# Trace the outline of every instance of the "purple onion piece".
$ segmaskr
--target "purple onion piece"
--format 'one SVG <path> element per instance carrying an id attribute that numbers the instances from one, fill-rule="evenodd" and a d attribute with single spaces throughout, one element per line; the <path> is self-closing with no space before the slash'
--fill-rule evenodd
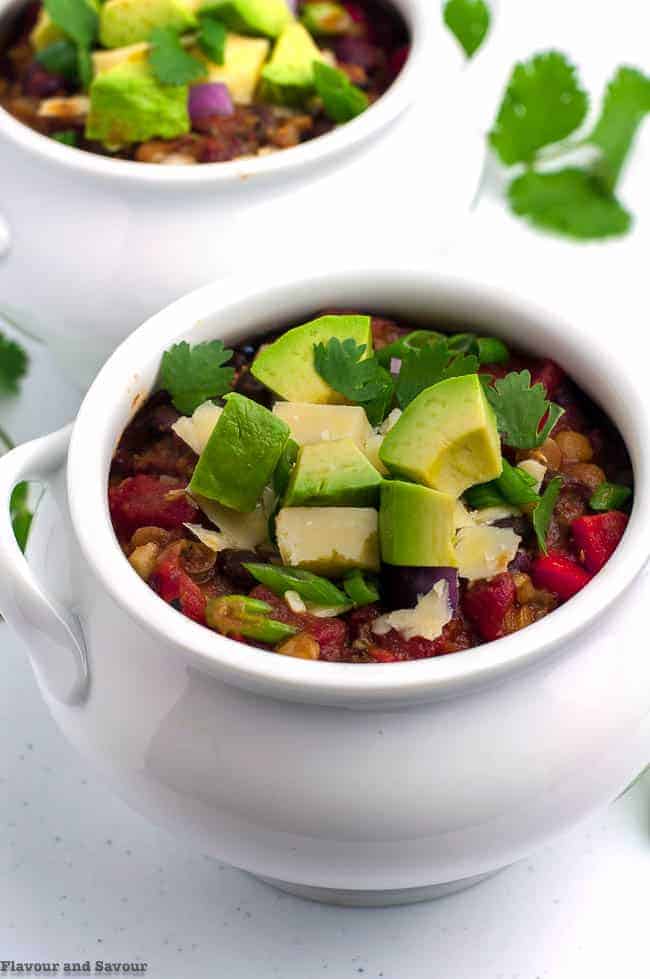
<path id="1" fill-rule="evenodd" d="M 390 365 L 389 369 L 392 376 L 397 376 L 400 372 L 402 364 L 401 358 L 391 357 L 390 361 Z"/>
<path id="2" fill-rule="evenodd" d="M 190 88 L 188 106 L 190 118 L 193 123 L 211 116 L 228 116 L 234 114 L 234 107 L 230 93 L 226 84 L 219 82 L 198 84 Z"/>
<path id="3" fill-rule="evenodd" d="M 449 601 L 453 615 L 457 612 L 459 600 L 458 573 L 456 568 L 443 567 L 399 566 L 383 564 L 381 576 L 382 582 L 382 596 L 387 607 L 391 610 L 414 608 L 417 604 L 418 598 L 430 592 L 434 585 L 440 581 L 447 581 Z"/>

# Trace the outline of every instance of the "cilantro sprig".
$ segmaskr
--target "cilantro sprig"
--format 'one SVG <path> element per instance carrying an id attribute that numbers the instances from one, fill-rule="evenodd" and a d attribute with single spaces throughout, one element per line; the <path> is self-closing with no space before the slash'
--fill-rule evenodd
<path id="1" fill-rule="evenodd" d="M 228 391 L 234 376 L 234 367 L 224 366 L 232 357 L 232 350 L 226 349 L 220 339 L 191 346 L 185 340 L 175 345 L 163 354 L 161 365 L 161 386 L 171 395 L 174 406 L 183 414 L 190 415 L 201 404 L 210 399 L 219 397 Z"/>
<path id="2" fill-rule="evenodd" d="M 633 219 L 614 194 L 639 126 L 650 110 L 650 77 L 631 67 L 620 67 L 607 87 L 600 114 L 590 132 L 576 136 L 585 121 L 590 99 L 580 82 L 575 66 L 560 52 L 548 51 L 516 65 L 511 75 L 493 127 L 487 139 L 503 164 L 524 169 L 509 182 L 507 196 L 513 212 L 537 227 L 582 240 L 603 238 L 625 234 Z M 575 165 L 575 152 L 588 147 L 594 152 L 591 162 Z M 560 165 L 555 169 L 547 168 L 551 158 Z"/>
<path id="3" fill-rule="evenodd" d="M 515 449 L 532 449 L 540 446 L 547 438 L 564 411 L 560 406 L 547 400 L 545 387 L 539 382 L 531 386 L 531 375 L 527 369 L 520 372 L 511 372 L 501 379 L 496 380 L 493 386 L 485 386 L 486 395 L 496 415 L 497 426 L 506 444 Z"/>
<path id="4" fill-rule="evenodd" d="M 151 48 L 149 55 L 150 66 L 157 80 L 162 84 L 176 86 L 186 85 L 199 80 L 205 76 L 206 72 L 205 66 L 201 62 L 186 51 L 181 41 L 178 31 L 170 27 L 158 27 L 153 30 L 150 38 Z"/>
<path id="5" fill-rule="evenodd" d="M 322 378 L 333 388 L 349 400 L 364 406 L 371 424 L 375 425 L 380 423 L 388 412 L 394 396 L 394 385 L 390 373 L 382 367 L 374 356 L 365 358 L 366 345 L 358 345 L 352 337 L 342 341 L 331 337 L 326 345 L 319 343 L 314 346 L 314 366 Z"/>
<path id="6" fill-rule="evenodd" d="M 443 16 L 445 24 L 454 35 L 460 44 L 468 58 L 472 57 L 481 46 L 490 28 L 491 18 L 490 9 L 484 0 L 447 0 L 444 7 Z"/>
<path id="7" fill-rule="evenodd" d="M 395 385 L 397 399 L 400 407 L 404 409 L 426 388 L 440 381 L 453 377 L 477 372 L 479 365 L 478 357 L 462 353 L 454 355 L 446 340 L 438 340 L 435 344 L 424 347 L 420 350 L 409 353 L 404 359 Z"/>
<path id="8" fill-rule="evenodd" d="M 19 344 L 0 333 L 0 392 L 4 395 L 14 395 L 18 393 L 21 382 L 27 371 L 29 362 L 28 354 Z M 10 514 L 15 535 L 21 550 L 25 548 L 33 515 L 29 507 L 29 488 L 27 482 L 20 482 L 13 490 L 10 501 Z M 0 428 L 0 442 L 5 452 L 14 448 L 14 442 L 4 429 Z"/>
<path id="9" fill-rule="evenodd" d="M 89 0 L 44 0 L 44 7 L 51 19 L 76 46 L 77 50 L 77 69 L 80 80 L 85 89 L 89 88 L 92 78 L 92 64 L 90 52 L 99 32 L 99 19 L 98 12 Z"/>

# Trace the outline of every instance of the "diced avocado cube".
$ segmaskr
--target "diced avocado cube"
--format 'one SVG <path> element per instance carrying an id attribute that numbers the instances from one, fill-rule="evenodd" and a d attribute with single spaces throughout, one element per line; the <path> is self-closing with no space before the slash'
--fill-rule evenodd
<path id="1" fill-rule="evenodd" d="M 253 511 L 265 487 L 269 484 L 289 434 L 288 426 L 264 407 L 239 394 L 232 393 L 226 396 L 226 405 L 197 463 L 189 487 L 189 492 L 217 501 L 230 508 L 242 512 Z"/>
<path id="2" fill-rule="evenodd" d="M 494 414 L 488 402 L 478 375 L 473 374 L 444 380 L 424 390 L 412 401 L 386 436 L 379 452 L 380 458 L 392 474 L 458 497 L 470 486 L 497 478 L 502 470 L 500 443 Z"/>
<path id="3" fill-rule="evenodd" d="M 292 437 L 300 446 L 337 439 L 350 438 L 362 451 L 373 432 L 364 409 L 360 406 L 307 404 L 288 402 L 277 402 L 272 410 L 289 425 Z"/>
<path id="4" fill-rule="evenodd" d="M 207 11 L 213 14 L 225 24 L 229 29 L 243 34 L 262 35 L 274 38 L 278 36 L 286 25 L 294 19 L 293 14 L 285 0 L 209 0 L 201 6 L 201 11 Z"/>
<path id="5" fill-rule="evenodd" d="M 94 75 L 98 75 L 124 63 L 146 63 L 150 48 L 149 44 L 145 42 L 139 42 L 135 44 L 109 50 L 97 50 L 92 53 L 92 59 Z"/>
<path id="6" fill-rule="evenodd" d="M 266 38 L 248 37 L 230 33 L 227 35 L 224 56 L 224 64 L 220 65 L 208 60 L 200 49 L 193 49 L 191 53 L 206 64 L 208 82 L 220 82 L 226 84 L 234 102 L 238 104 L 250 104 L 253 100 L 261 75 L 262 69 L 268 57 L 270 49 L 270 41 Z"/>
<path id="7" fill-rule="evenodd" d="M 65 32 L 54 22 L 45 8 L 41 7 L 35 24 L 30 33 L 29 38 L 32 45 L 37 52 L 46 48 L 52 44 L 65 38 L 66 36 Z M 99 4 L 98 0 L 84 0 L 94 11 L 99 11 Z"/>
<path id="8" fill-rule="evenodd" d="M 300 448 L 284 500 L 284 506 L 340 506 L 355 507 L 376 506 L 378 499 L 382 478 L 350 438 L 308 445 Z"/>
<path id="9" fill-rule="evenodd" d="M 321 343 L 326 345 L 331 338 L 337 338 L 342 342 L 350 337 L 359 345 L 365 345 L 364 357 L 372 355 L 372 337 L 370 317 L 357 315 L 326 315 L 286 332 L 274 342 L 260 351 L 251 367 L 251 373 L 277 395 L 287 401 L 321 404 L 345 404 L 348 400 L 332 388 L 322 379 L 315 369 L 313 350 L 315 344 Z"/>
<path id="10" fill-rule="evenodd" d="M 146 64 L 127 61 L 97 76 L 90 86 L 90 107 L 86 125 L 86 137 L 112 146 L 147 140 L 154 137 L 173 138 L 189 131 L 190 124 L 187 106 L 188 86 L 167 86 L 159 84 Z"/>
<path id="11" fill-rule="evenodd" d="M 134 44 L 141 41 L 148 41 L 155 27 L 170 27 L 182 32 L 197 26 L 197 20 L 191 3 L 180 0 L 106 0 L 100 11 L 99 37 L 102 45 L 108 48 L 117 48 Z"/>
<path id="12" fill-rule="evenodd" d="M 281 104 L 300 106 L 314 91 L 314 61 L 323 61 L 323 56 L 308 30 L 301 23 L 295 22 L 287 25 L 283 30 L 276 43 L 270 60 L 262 72 L 262 93 L 267 100 Z"/>
<path id="13" fill-rule="evenodd" d="M 315 573 L 337 577 L 354 568 L 371 571 L 379 571 L 378 515 L 376 510 L 368 508 L 305 508 L 297 507 L 280 509 L 276 521 L 276 531 L 277 541 L 284 564 L 309 570 Z"/>
<path id="14" fill-rule="evenodd" d="M 415 484 L 388 480 L 382 484 L 379 523 L 382 561 L 390 565 L 433 567 L 455 567 L 457 563 L 454 546 L 456 500 L 453 496 Z"/>

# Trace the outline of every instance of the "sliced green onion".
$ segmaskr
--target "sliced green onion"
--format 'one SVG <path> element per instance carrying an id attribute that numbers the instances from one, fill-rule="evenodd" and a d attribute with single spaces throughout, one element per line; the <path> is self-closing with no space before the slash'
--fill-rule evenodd
<path id="1" fill-rule="evenodd" d="M 209 600 L 206 609 L 206 621 L 209 627 L 226 636 L 231 635 L 241 636 L 270 644 L 274 644 L 295 635 L 299 630 L 295 627 L 267 617 L 267 613 L 272 610 L 269 604 L 259 600 L 239 595 L 229 595 Z"/>
<path id="2" fill-rule="evenodd" d="M 546 539 L 550 522 L 554 507 L 563 484 L 562 477 L 555 477 L 548 485 L 539 502 L 532 513 L 532 522 L 540 550 L 543 554 L 547 554 Z"/>
<path id="3" fill-rule="evenodd" d="M 376 356 L 380 364 L 385 367 L 389 367 L 392 358 L 404 359 L 408 354 L 434 344 L 440 340 L 445 339 L 445 335 L 437 331 L 417 330 L 410 333 L 388 345 L 376 351 Z"/>
<path id="4" fill-rule="evenodd" d="M 625 504 L 631 495 L 632 491 L 629 487 L 623 485 L 606 482 L 604 482 L 595 490 L 589 501 L 589 505 L 592 510 L 599 511 L 606 511 L 618 509 Z"/>
<path id="5" fill-rule="evenodd" d="M 508 362 L 510 358 L 510 353 L 508 347 L 500 340 L 496 338 L 486 337 L 479 337 L 477 340 L 477 355 L 481 364 L 504 364 Z"/>
<path id="6" fill-rule="evenodd" d="M 520 506 L 531 503 L 539 503 L 540 497 L 534 488 L 536 481 L 529 473 L 518 467 L 514 467 L 504 459 L 502 474 L 494 482 L 497 488 L 507 502 L 516 506 Z"/>
<path id="7" fill-rule="evenodd" d="M 73 130 L 61 130 L 63 131 L 58 131 L 51 134 L 51 138 L 65 145 L 76 147 L 77 146 L 78 138 L 77 132 Z"/>
<path id="8" fill-rule="evenodd" d="M 260 563 L 246 563 L 242 565 L 251 573 L 256 580 L 267 587 L 277 595 L 282 596 L 288 591 L 295 591 L 303 600 L 320 606 L 333 607 L 347 604 L 348 600 L 345 594 L 327 579 L 316 575 L 300 568 L 286 567 Z"/>
<path id="9" fill-rule="evenodd" d="M 345 592 L 356 606 L 364 606 L 375 602 L 379 600 L 379 593 L 375 585 L 371 582 L 367 580 L 359 569 L 355 569 L 343 579 L 343 587 Z"/>
<path id="10" fill-rule="evenodd" d="M 503 506 L 506 502 L 493 481 L 489 483 L 476 485 L 467 490 L 464 495 L 464 499 L 467 505 L 471 509 L 478 510 L 496 506 Z"/>

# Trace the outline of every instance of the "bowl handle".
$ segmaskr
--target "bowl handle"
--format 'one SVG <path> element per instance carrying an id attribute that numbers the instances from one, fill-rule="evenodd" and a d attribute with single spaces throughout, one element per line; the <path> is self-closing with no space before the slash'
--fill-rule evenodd
<path id="1" fill-rule="evenodd" d="M 27 642 L 34 667 L 47 689 L 57 699 L 66 704 L 78 703 L 84 698 L 88 685 L 87 661 L 83 634 L 77 619 L 54 598 L 46 594 L 16 542 L 10 515 L 10 499 L 14 487 L 23 480 L 35 480 L 47 484 L 65 463 L 71 430 L 69 426 L 50 435 L 19 446 L 0 459 L 0 611 L 10 626 Z"/>

